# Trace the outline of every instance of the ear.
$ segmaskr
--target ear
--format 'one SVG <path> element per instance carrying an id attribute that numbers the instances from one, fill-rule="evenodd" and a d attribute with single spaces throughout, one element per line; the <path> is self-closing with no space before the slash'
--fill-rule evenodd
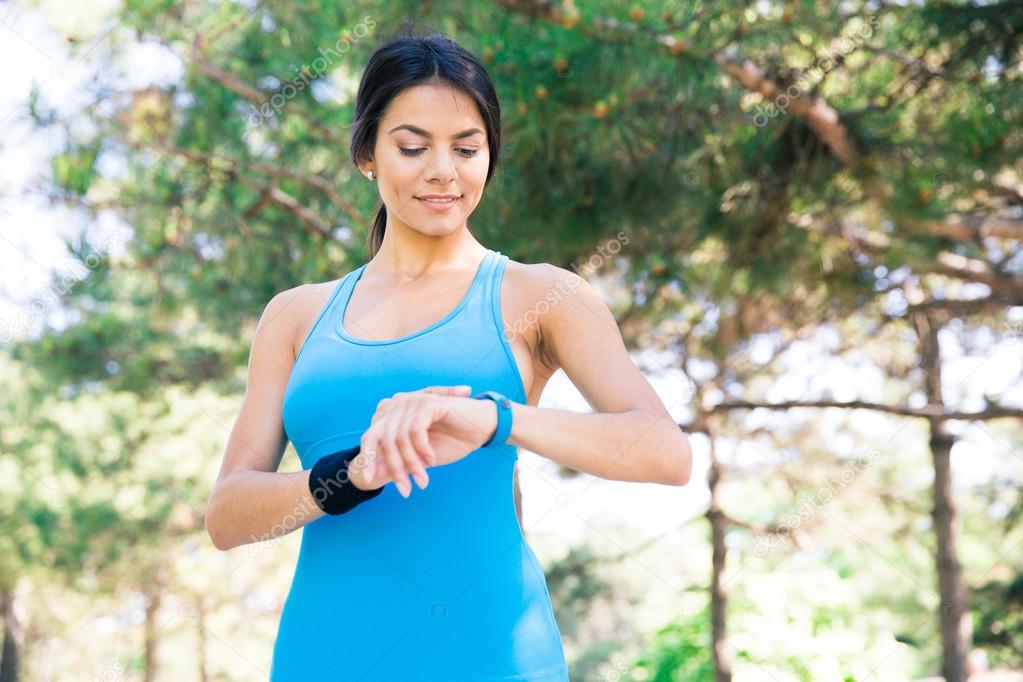
<path id="1" fill-rule="evenodd" d="M 371 156 L 361 161 L 357 162 L 357 167 L 360 173 L 368 178 L 368 172 L 372 169 L 373 161 L 372 155 Z"/>

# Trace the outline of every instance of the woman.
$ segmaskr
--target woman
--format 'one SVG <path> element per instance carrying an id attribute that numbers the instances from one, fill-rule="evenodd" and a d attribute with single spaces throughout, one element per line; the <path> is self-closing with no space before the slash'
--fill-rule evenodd
<path id="1" fill-rule="evenodd" d="M 474 56 L 442 35 L 394 38 L 372 54 L 358 89 L 350 152 L 357 169 L 378 186 L 382 201 L 371 235 L 371 260 L 337 280 L 281 292 L 266 305 L 253 340 L 246 393 L 208 507 L 205 525 L 220 550 L 279 536 L 304 525 L 300 553 L 274 644 L 271 680 L 526 680 L 567 681 L 567 665 L 543 573 L 517 522 L 511 489 L 518 445 L 575 469 L 606 478 L 684 485 L 690 477 L 691 455 L 686 439 L 628 356 L 612 315 L 593 289 L 573 273 L 545 264 L 521 265 L 477 242 L 466 225 L 493 173 L 501 143 L 500 106 L 487 72 Z M 535 406 L 548 378 L 560 366 L 599 413 L 581 414 Z M 301 459 L 303 472 L 276 472 L 289 438 Z M 551 304 L 554 289 L 564 297 Z"/>

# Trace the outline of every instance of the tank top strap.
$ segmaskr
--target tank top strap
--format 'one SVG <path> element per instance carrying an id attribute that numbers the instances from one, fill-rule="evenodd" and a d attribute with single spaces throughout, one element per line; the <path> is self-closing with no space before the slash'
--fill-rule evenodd
<path id="1" fill-rule="evenodd" d="M 494 320 L 494 305 L 500 283 L 500 275 L 507 257 L 498 251 L 489 250 L 485 260 L 481 267 L 479 280 L 480 286 L 468 302 L 467 309 L 463 313 L 469 316 L 474 320 L 487 325 L 492 325 Z"/>
<path id="2" fill-rule="evenodd" d="M 318 335 L 322 335 L 331 326 L 329 322 L 336 313 L 337 308 L 339 301 L 343 296 L 343 291 L 345 287 L 350 281 L 354 271 L 350 271 L 339 279 L 326 303 L 322 307 L 315 320 L 305 337 L 296 357 L 296 363 L 299 358 L 311 339 Z"/>
<path id="3" fill-rule="evenodd" d="M 500 299 L 500 292 L 503 275 L 508 260 L 508 256 L 500 252 L 495 252 L 495 256 L 492 260 L 490 270 L 487 274 L 484 297 L 487 301 L 491 311 L 497 321 L 500 322 L 501 318 Z M 504 331 L 499 329 L 499 333 Z"/>
<path id="4" fill-rule="evenodd" d="M 354 291 L 355 285 L 361 277 L 363 270 L 367 267 L 368 261 L 353 269 L 345 275 L 339 286 L 339 294 L 332 303 L 331 317 L 341 314 L 347 308 L 348 302 Z"/>

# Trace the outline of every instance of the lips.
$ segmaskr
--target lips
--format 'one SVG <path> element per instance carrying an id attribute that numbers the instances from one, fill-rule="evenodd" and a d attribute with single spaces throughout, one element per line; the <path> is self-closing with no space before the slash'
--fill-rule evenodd
<path id="1" fill-rule="evenodd" d="M 459 199 L 461 195 L 452 195 L 422 195 L 415 198 L 431 203 L 440 204 L 450 203 Z"/>

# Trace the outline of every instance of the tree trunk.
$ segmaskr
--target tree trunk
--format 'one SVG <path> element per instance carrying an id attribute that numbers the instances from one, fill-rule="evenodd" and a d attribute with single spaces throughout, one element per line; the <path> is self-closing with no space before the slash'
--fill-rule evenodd
<path id="1" fill-rule="evenodd" d="M 3 626 L 3 634 L 2 657 L 0 657 L 0 682 L 17 682 L 19 678 L 19 669 L 23 631 L 14 611 L 15 594 L 13 587 L 3 589 L 0 593 L 0 612 L 2 612 Z"/>
<path id="2" fill-rule="evenodd" d="M 967 606 L 967 594 L 957 553 L 957 539 L 959 531 L 958 516 L 952 489 L 950 465 L 950 455 L 954 438 L 945 432 L 945 425 L 933 426 L 930 443 L 934 465 L 933 520 L 937 544 L 937 570 L 941 602 L 940 609 L 940 626 L 943 651 L 942 664 L 942 674 L 947 682 L 965 682 L 967 657 L 972 635 L 972 625 Z"/>
<path id="3" fill-rule="evenodd" d="M 930 446 L 934 470 L 932 518 L 936 540 L 936 561 L 940 596 L 939 619 L 942 648 L 942 674 L 947 682 L 965 682 L 967 657 L 972 638 L 972 627 L 967 604 L 967 593 L 958 559 L 957 541 L 959 525 L 952 484 L 950 456 L 955 439 L 948 431 L 946 419 L 938 417 L 930 420 Z M 938 335 L 941 326 L 933 318 L 921 313 L 913 318 L 920 344 L 921 366 L 925 373 L 925 390 L 929 405 L 943 406 L 941 375 L 942 365 Z"/>
<path id="4" fill-rule="evenodd" d="M 160 605 L 162 592 L 160 586 L 155 584 L 148 584 L 145 589 L 146 604 L 145 609 L 144 640 L 144 682 L 152 682 L 156 679 L 158 663 L 157 659 L 158 631 L 156 620 Z"/>
<path id="5" fill-rule="evenodd" d="M 721 476 L 721 466 L 716 456 L 713 433 L 708 433 L 710 444 L 710 466 L 709 475 L 710 505 L 706 515 L 710 523 L 712 542 L 711 613 L 711 651 L 714 670 L 715 682 L 732 682 L 732 659 L 726 639 L 726 612 L 728 595 L 723 581 L 727 555 L 725 536 L 727 529 L 727 521 L 721 512 L 718 488 Z"/>
<path id="6" fill-rule="evenodd" d="M 197 654 L 198 666 L 198 670 L 200 682 L 208 682 L 207 659 L 207 641 L 205 621 L 206 619 L 206 605 L 202 595 L 196 595 L 195 603 L 197 611 L 196 616 L 198 650 Z"/>

